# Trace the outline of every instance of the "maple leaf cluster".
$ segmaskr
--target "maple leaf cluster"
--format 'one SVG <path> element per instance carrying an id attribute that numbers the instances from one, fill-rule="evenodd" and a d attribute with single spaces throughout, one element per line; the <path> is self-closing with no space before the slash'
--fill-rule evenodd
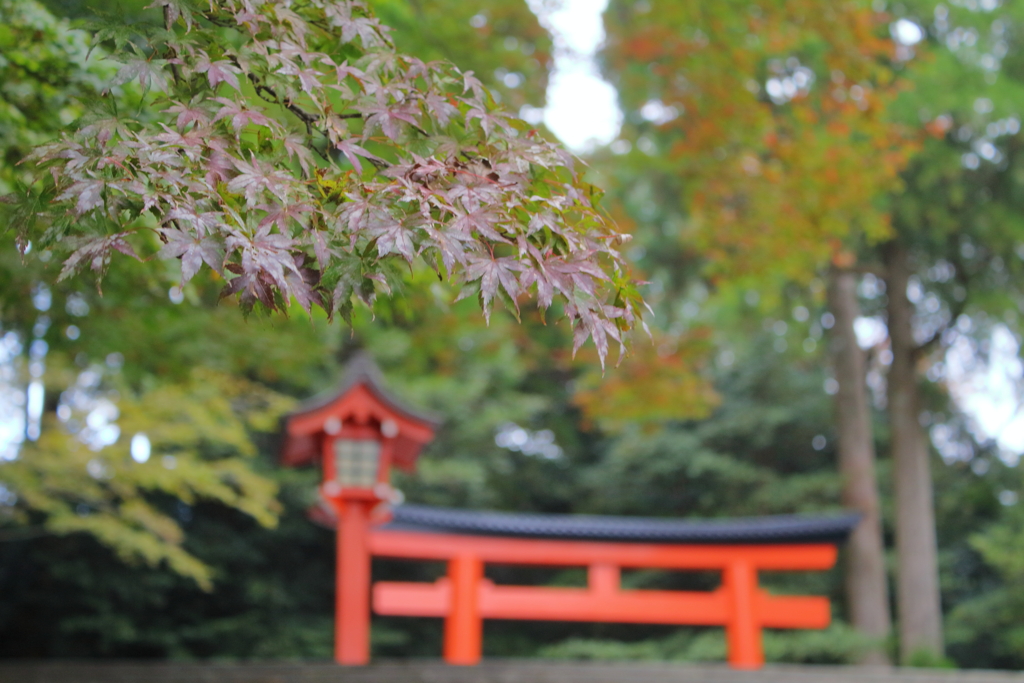
<path id="1" fill-rule="evenodd" d="M 42 147 L 30 158 L 50 173 L 40 175 L 48 202 L 47 221 L 21 220 L 19 239 L 46 248 L 72 247 L 61 277 L 88 266 L 101 275 L 115 253 L 180 259 L 182 285 L 207 266 L 226 280 L 225 295 L 237 295 L 243 308 L 285 309 L 293 299 L 308 311 L 314 305 L 347 317 L 356 300 L 371 306 L 378 292 L 388 293 L 401 272 L 394 263 L 424 262 L 461 288 L 461 296 L 478 295 L 487 317 L 496 298 L 518 313 L 519 299 L 532 295 L 543 310 L 557 300 L 575 328 L 574 348 L 593 338 L 603 363 L 611 341 L 621 343 L 644 305 L 617 249 L 624 239 L 593 205 L 599 193 L 583 181 L 571 155 L 498 109 L 491 95 L 473 75 L 445 62 L 426 62 L 397 52 L 387 29 L 359 0 L 210 0 L 208 5 L 179 0 L 157 0 L 165 25 L 97 32 L 95 43 L 109 47 L 120 65 L 105 97 L 115 100 L 134 89 L 142 103 L 132 111 L 94 116 L 55 143 Z"/>

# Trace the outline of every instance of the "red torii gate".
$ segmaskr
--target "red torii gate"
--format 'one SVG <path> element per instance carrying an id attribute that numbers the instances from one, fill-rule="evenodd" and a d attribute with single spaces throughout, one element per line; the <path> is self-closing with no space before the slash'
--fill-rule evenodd
<path id="1" fill-rule="evenodd" d="M 762 628 L 826 628 L 831 618 L 827 597 L 773 596 L 757 586 L 759 570 L 824 570 L 835 565 L 837 547 L 857 521 L 856 515 L 822 518 L 787 516 L 740 520 L 702 521 L 500 513 L 397 504 L 389 482 L 391 465 L 412 470 L 421 448 L 431 440 L 437 419 L 405 407 L 384 390 L 378 371 L 367 355 L 355 358 L 340 388 L 308 402 L 286 418 L 286 436 L 282 460 L 285 465 L 323 464 L 322 506 L 313 511 L 318 521 L 338 527 L 337 548 L 335 658 L 342 665 L 368 664 L 370 608 L 380 615 L 438 617 L 445 618 L 444 659 L 451 664 L 476 664 L 482 655 L 482 619 L 509 619 L 725 626 L 730 666 L 757 669 L 764 661 L 761 639 Z M 589 570 L 587 588 L 497 586 L 483 576 L 486 563 L 521 565 L 584 566 Z M 622 567 L 721 571 L 723 583 L 715 591 L 622 590 L 619 575 Z M 370 556 L 447 561 L 449 575 L 433 583 L 381 582 L 371 585 Z"/>

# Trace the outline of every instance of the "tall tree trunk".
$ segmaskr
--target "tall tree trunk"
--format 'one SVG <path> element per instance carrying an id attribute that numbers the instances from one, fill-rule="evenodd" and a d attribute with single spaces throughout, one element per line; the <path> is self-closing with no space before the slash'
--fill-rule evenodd
<path id="1" fill-rule="evenodd" d="M 843 480 L 842 498 L 845 506 L 862 513 L 862 519 L 851 535 L 847 545 L 846 593 L 852 625 L 878 644 L 865 655 L 864 664 L 889 664 L 883 644 L 891 629 L 888 591 L 882 535 L 872 426 L 865 382 L 864 354 L 858 345 L 853 325 L 860 312 L 856 296 L 856 279 L 853 273 L 833 270 L 829 283 L 828 305 L 836 320 L 831 335 L 831 352 L 834 371 L 840 388 L 835 399 L 838 440 L 839 469 Z"/>
<path id="2" fill-rule="evenodd" d="M 895 240 L 885 247 L 888 293 L 888 325 L 893 357 L 888 376 L 888 405 L 896 497 L 896 538 L 898 562 L 898 612 L 901 660 L 906 663 L 918 652 L 940 657 L 943 652 L 943 643 L 933 494 L 927 438 L 919 419 L 920 407 L 916 368 L 917 346 L 913 338 L 911 325 L 912 307 L 907 297 L 907 288 L 910 275 L 909 256 L 902 244 Z"/>

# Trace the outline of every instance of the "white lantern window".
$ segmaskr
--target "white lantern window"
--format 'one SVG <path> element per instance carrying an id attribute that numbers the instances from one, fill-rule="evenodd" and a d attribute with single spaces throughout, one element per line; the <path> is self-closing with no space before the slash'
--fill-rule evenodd
<path id="1" fill-rule="evenodd" d="M 338 483 L 344 488 L 356 487 L 361 488 L 371 488 L 377 483 L 380 455 L 380 443 L 375 440 L 367 439 L 361 440 L 339 439 L 334 442 L 336 477 Z"/>

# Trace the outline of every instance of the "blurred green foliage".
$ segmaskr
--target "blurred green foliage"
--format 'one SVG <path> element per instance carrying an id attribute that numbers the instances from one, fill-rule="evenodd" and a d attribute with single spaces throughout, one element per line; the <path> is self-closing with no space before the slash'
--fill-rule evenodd
<path id="1" fill-rule="evenodd" d="M 224 319 L 213 295 L 207 298 L 210 316 L 194 315 L 168 300 L 170 273 L 148 272 L 137 264 L 121 271 L 107 283 L 106 297 L 79 281 L 69 280 L 54 289 L 55 265 L 30 253 L 23 256 L 10 241 L 0 252 L 0 331 L 17 346 L 36 350 L 6 359 L 5 382 L 16 386 L 37 378 L 46 389 L 41 438 L 25 442 L 17 459 L 1 465 L 6 504 L 0 516 L 0 533 L 15 539 L 23 535 L 89 533 L 114 551 L 122 560 L 152 566 L 166 565 L 208 590 L 212 587 L 211 568 L 184 549 L 181 524 L 160 501 L 177 498 L 183 505 L 210 499 L 250 515 L 262 525 L 274 526 L 278 509 L 275 483 L 254 471 L 252 434 L 276 429 L 276 417 L 290 405 L 288 398 L 246 376 L 244 369 L 224 361 L 241 346 L 226 336 L 241 318 Z M 97 49 L 90 54 L 88 37 L 32 0 L 5 0 L 0 6 L 0 114 L 1 190 L 23 181 L 27 170 L 17 164 L 34 146 L 57 135 L 61 129 L 84 114 L 110 72 Z M 106 409 L 109 397 L 117 400 L 112 412 L 124 437 L 102 451 L 81 437 Z M 148 434 L 147 462 L 137 462 L 128 451 L 132 437 Z M 72 394 L 77 391 L 94 404 L 74 416 Z M 258 363 L 250 352 L 247 365 Z"/>

